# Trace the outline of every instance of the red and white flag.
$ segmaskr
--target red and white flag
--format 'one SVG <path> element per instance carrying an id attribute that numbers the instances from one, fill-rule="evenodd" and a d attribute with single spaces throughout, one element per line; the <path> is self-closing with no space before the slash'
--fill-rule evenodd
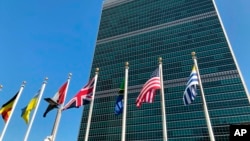
<path id="1" fill-rule="evenodd" d="M 161 88 L 160 82 L 159 69 L 158 67 L 152 74 L 150 79 L 144 84 L 142 89 L 139 95 L 136 100 L 136 106 L 139 108 L 142 104 L 144 102 L 151 103 L 155 100 L 154 99 L 156 93 L 156 89 L 157 90 Z"/>
<path id="2" fill-rule="evenodd" d="M 56 108 L 58 108 L 58 105 L 60 105 L 64 103 L 65 98 L 66 90 L 68 83 L 68 81 L 64 83 L 56 93 L 53 98 L 44 98 L 44 100 L 46 100 L 49 104 L 44 114 L 43 113 L 43 117 L 46 117 L 47 113 L 53 109 Z"/>
<path id="3" fill-rule="evenodd" d="M 95 77 L 91 79 L 92 80 L 88 82 L 74 97 L 64 106 L 63 110 L 65 110 L 71 108 L 78 108 L 83 105 L 87 104 L 92 100 L 93 88 L 94 90 Z"/>

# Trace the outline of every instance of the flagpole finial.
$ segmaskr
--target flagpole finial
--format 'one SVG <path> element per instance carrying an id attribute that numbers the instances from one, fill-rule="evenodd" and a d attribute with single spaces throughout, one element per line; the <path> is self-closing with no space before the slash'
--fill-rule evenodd
<path id="1" fill-rule="evenodd" d="M 25 81 L 22 82 L 22 87 L 24 87 L 27 82 Z"/>
<path id="2" fill-rule="evenodd" d="M 72 74 L 73 73 L 69 73 L 68 76 L 69 80 L 71 78 Z"/>
<path id="3" fill-rule="evenodd" d="M 96 73 L 100 72 L 99 71 L 99 68 L 96 68 Z"/>
<path id="4" fill-rule="evenodd" d="M 0 84 L 0 89 L 3 88 L 3 85 Z"/>
<path id="5" fill-rule="evenodd" d="M 159 57 L 158 60 L 159 64 L 163 63 L 162 62 L 162 57 Z"/>
<path id="6" fill-rule="evenodd" d="M 129 62 L 125 62 L 125 66 L 128 67 L 129 66 Z"/>
<path id="7" fill-rule="evenodd" d="M 191 53 L 193 59 L 197 58 L 196 57 L 196 53 L 194 52 Z"/>
<path id="8" fill-rule="evenodd" d="M 192 52 L 191 55 L 194 56 L 196 55 L 196 52 Z"/>
<path id="9" fill-rule="evenodd" d="M 45 77 L 44 82 L 42 83 L 47 83 L 48 77 Z"/>

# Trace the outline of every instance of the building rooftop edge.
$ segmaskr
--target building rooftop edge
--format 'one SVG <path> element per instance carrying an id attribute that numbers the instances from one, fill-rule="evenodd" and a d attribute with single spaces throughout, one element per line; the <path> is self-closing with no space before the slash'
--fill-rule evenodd
<path id="1" fill-rule="evenodd" d="M 105 8 L 108 8 L 121 4 L 132 1 L 134 0 L 104 0 L 103 3 L 104 1 L 103 5 L 104 3 L 103 7 Z"/>
<path id="2" fill-rule="evenodd" d="M 126 0 L 104 0 L 104 4 L 107 4 L 115 2 L 124 1 Z"/>

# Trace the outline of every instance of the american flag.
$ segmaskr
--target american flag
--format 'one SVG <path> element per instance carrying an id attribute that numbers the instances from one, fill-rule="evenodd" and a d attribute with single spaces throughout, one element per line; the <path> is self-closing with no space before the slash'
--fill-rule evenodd
<path id="1" fill-rule="evenodd" d="M 152 103 L 154 99 L 155 93 L 156 95 L 156 90 L 160 89 L 161 88 L 160 81 L 159 72 L 159 68 L 157 68 L 152 74 L 150 79 L 144 84 L 142 89 L 139 95 L 136 100 L 136 106 L 139 108 L 143 102 Z"/>
<path id="2" fill-rule="evenodd" d="M 83 105 L 87 104 L 92 100 L 93 88 L 94 90 L 95 77 L 85 85 L 71 100 L 64 106 L 63 110 L 64 110 L 71 108 L 78 108 Z"/>

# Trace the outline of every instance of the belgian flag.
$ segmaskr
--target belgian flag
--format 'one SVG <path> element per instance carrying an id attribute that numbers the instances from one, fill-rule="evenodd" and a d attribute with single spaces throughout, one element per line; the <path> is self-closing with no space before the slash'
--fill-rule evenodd
<path id="1" fill-rule="evenodd" d="M 0 110 L 0 114 L 1 114 L 4 121 L 7 122 L 8 119 L 10 114 L 11 114 L 12 108 L 17 96 L 19 92 L 19 91 L 14 95 L 16 96 L 12 97 L 9 101 L 2 105 L 1 109 Z"/>

